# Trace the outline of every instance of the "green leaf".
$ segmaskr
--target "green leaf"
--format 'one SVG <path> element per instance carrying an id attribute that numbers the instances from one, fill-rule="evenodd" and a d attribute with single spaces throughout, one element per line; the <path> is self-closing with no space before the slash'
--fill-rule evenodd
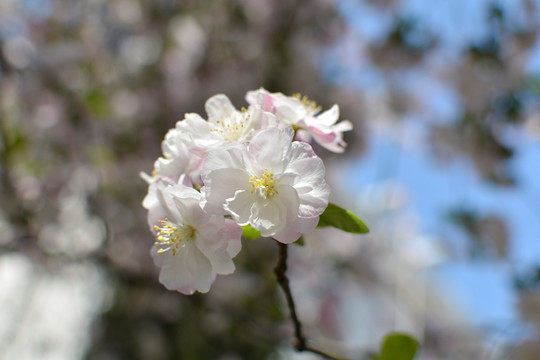
<path id="1" fill-rule="evenodd" d="M 369 229 L 357 216 L 350 211 L 342 208 L 329 202 L 328 206 L 321 216 L 317 227 L 323 227 L 332 226 L 339 229 L 350 233 L 354 233 L 358 234 L 363 233 L 368 233 Z"/>
<path id="2" fill-rule="evenodd" d="M 251 225 L 247 224 L 249 225 L 242 226 L 243 233 L 243 237 L 247 238 L 248 239 L 256 239 L 261 237 L 261 235 L 260 231 L 258 231 L 252 228 Z"/>
<path id="3" fill-rule="evenodd" d="M 299 246 L 302 247 L 305 245 L 305 241 L 303 236 L 300 237 L 300 238 L 293 243 L 294 244 Z"/>
<path id="4" fill-rule="evenodd" d="M 381 347 L 381 353 L 377 360 L 411 360 L 415 357 L 418 347 L 418 341 L 409 335 L 398 333 L 391 333 L 385 337 Z"/>

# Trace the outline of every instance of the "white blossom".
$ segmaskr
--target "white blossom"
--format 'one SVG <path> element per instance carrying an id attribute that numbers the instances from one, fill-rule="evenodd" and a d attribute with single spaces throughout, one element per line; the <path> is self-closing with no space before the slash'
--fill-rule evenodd
<path id="1" fill-rule="evenodd" d="M 295 131 L 288 127 L 283 131 L 277 128 L 270 128 L 257 133 L 248 145 L 234 144 L 219 150 L 210 152 L 202 170 L 202 178 L 205 185 L 201 190 L 206 196 L 205 209 L 213 213 L 228 214 L 241 225 L 250 224 L 254 229 L 259 230 L 264 237 L 272 237 L 283 243 L 290 243 L 298 239 L 302 234 L 312 231 L 318 223 L 319 216 L 328 205 L 329 187 L 324 179 L 325 169 L 322 160 L 316 156 L 310 145 L 304 142 L 291 142 Z"/>
<path id="2" fill-rule="evenodd" d="M 209 151 L 231 143 L 237 142 L 244 143 L 248 142 L 257 130 L 267 127 L 273 123 L 278 123 L 273 115 L 265 112 L 257 105 L 251 106 L 247 109 L 238 110 L 233 106 L 228 97 L 222 94 L 218 94 L 209 98 L 205 104 L 205 108 L 208 115 L 208 120 L 205 120 L 197 114 L 193 113 L 186 114 L 184 120 L 177 123 L 176 128 L 183 140 L 191 150 L 193 149 L 202 156 L 205 156 Z"/>
<path id="3" fill-rule="evenodd" d="M 222 216 L 209 214 L 201 208 L 202 194 L 196 190 L 181 184 L 171 185 L 161 179 L 150 184 L 150 190 L 143 204 L 149 211 L 148 216 L 148 222 L 156 237 L 155 243 L 151 253 L 156 265 L 161 268 L 159 279 L 162 284 L 170 290 L 175 290 L 185 294 L 191 294 L 196 291 L 207 292 L 215 278 L 216 274 L 231 274 L 235 268 L 232 258 L 240 251 L 242 228 L 233 221 Z"/>
<path id="4" fill-rule="evenodd" d="M 352 123 L 347 120 L 337 123 L 339 116 L 339 107 L 335 104 L 328 110 L 321 113 L 322 108 L 305 96 L 302 97 L 298 94 L 291 96 L 287 96 L 281 93 L 270 93 L 266 90 L 262 88 L 257 90 L 248 92 L 245 99 L 251 104 L 257 104 L 265 111 L 276 115 L 277 119 L 285 125 L 292 126 L 296 132 L 296 139 L 299 140 L 309 142 L 313 139 L 322 146 L 331 151 L 339 153 L 343 152 L 346 145 L 343 139 L 343 132 L 352 130 Z"/>
<path id="5" fill-rule="evenodd" d="M 141 174 L 150 186 L 142 205 L 148 210 L 148 222 L 156 238 L 151 254 L 156 265 L 160 267 L 160 281 L 166 288 L 188 294 L 208 291 L 217 274 L 230 274 L 236 269 L 232 260 L 240 251 L 242 230 L 241 226 L 248 225 L 259 231 L 263 237 L 271 237 L 283 243 L 290 243 L 317 227 L 320 216 L 328 205 L 329 187 L 325 180 L 325 167 L 308 143 L 312 139 L 331 151 L 344 152 L 343 132 L 353 128 L 349 121 L 338 122 L 339 108 L 335 105 L 323 113 L 318 105 L 306 97 L 284 95 L 280 93 L 270 93 L 262 89 L 246 93 L 249 108 L 236 109 L 225 95 L 219 94 L 208 99 L 205 105 L 208 120 L 195 113 L 189 113 L 167 133 L 162 143 L 162 156 L 155 161 L 152 175 Z"/>

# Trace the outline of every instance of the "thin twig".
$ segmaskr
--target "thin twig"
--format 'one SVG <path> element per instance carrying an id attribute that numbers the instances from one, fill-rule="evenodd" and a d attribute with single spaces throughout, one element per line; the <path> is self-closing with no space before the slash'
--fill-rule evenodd
<path id="1" fill-rule="evenodd" d="M 302 330 L 302 325 L 297 316 L 295 304 L 289 284 L 289 280 L 286 274 L 287 268 L 288 245 L 276 241 L 279 247 L 279 256 L 278 261 L 274 270 L 277 280 L 277 281 L 284 293 L 290 313 L 291 319 L 294 325 L 295 335 L 295 349 L 299 352 L 310 352 L 321 356 L 327 359 L 335 360 L 339 360 L 339 359 L 322 351 L 307 345 L 308 341 Z"/>

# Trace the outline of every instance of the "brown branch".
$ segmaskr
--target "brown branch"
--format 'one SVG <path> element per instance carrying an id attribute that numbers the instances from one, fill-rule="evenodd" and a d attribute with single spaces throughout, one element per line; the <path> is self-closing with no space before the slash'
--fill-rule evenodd
<path id="1" fill-rule="evenodd" d="M 289 284 L 289 280 L 286 274 L 287 268 L 288 245 L 280 242 L 276 241 L 279 247 L 279 254 L 278 261 L 274 270 L 278 283 L 283 291 L 285 296 L 290 313 L 291 319 L 294 325 L 295 337 L 295 349 L 299 352 L 311 352 L 327 359 L 335 360 L 339 360 L 339 359 L 322 351 L 308 345 L 308 341 L 302 330 L 302 325 L 297 316 L 295 304 Z"/>

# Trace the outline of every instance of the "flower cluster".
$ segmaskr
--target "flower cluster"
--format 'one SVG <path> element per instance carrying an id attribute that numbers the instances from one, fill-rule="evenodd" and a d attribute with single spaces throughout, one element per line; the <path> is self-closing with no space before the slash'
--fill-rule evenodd
<path id="1" fill-rule="evenodd" d="M 270 93 L 262 88 L 247 93 L 248 108 L 236 109 L 225 95 L 219 94 L 208 99 L 205 105 L 208 118 L 204 119 L 197 114 L 189 113 L 167 133 L 162 144 L 163 156 L 156 160 L 152 176 L 143 173 L 143 177 L 149 184 L 149 191 L 142 204 L 148 211 L 148 223 L 156 238 L 152 253 L 156 265 L 161 267 L 160 282 L 169 289 L 188 294 L 198 291 L 207 292 L 217 274 L 231 274 L 235 268 L 232 259 L 241 249 L 242 226 L 248 226 L 260 232 L 262 237 L 269 237 L 286 244 L 294 242 L 303 234 L 310 232 L 317 226 L 320 216 L 327 206 L 330 189 L 325 180 L 325 169 L 322 161 L 315 153 L 309 143 L 312 139 L 330 151 L 340 152 L 344 150 L 343 132 L 353 128 L 349 120 L 338 123 L 339 111 L 337 104 L 325 112 L 306 97 L 284 95 L 280 93 Z"/>

